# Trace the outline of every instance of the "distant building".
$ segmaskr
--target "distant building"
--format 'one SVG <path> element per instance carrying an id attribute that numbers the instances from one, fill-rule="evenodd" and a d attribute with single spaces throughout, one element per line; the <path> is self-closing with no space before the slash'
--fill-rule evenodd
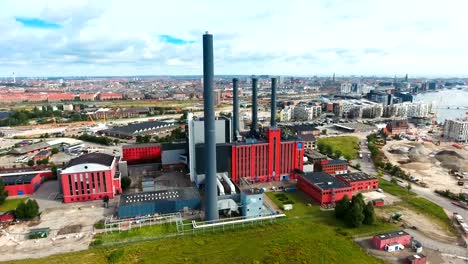
<path id="1" fill-rule="evenodd" d="M 118 159 L 111 155 L 100 153 L 89 153 L 71 160 L 67 165 L 60 173 L 60 181 L 63 198 L 63 203 L 78 202 L 93 200 L 101 200 L 107 197 L 111 199 L 117 194 L 121 194 L 120 173 L 117 169 Z"/>
<path id="2" fill-rule="evenodd" d="M 142 135 L 158 133 L 167 133 L 171 131 L 178 126 L 174 123 L 163 122 L 157 121 L 149 121 L 145 122 L 123 126 L 116 126 L 110 129 L 103 130 L 100 132 L 106 135 L 114 137 L 123 138 L 132 138 L 138 135 Z"/>
<path id="3" fill-rule="evenodd" d="M 448 119 L 445 121 L 444 128 L 444 137 L 450 140 L 453 140 L 459 142 L 468 142 L 468 120 L 456 120 Z"/>
<path id="4" fill-rule="evenodd" d="M 96 97 L 96 94 L 80 94 L 79 97 L 80 100 L 83 101 L 94 101 Z"/>
<path id="5" fill-rule="evenodd" d="M 121 93 L 108 92 L 106 93 L 100 93 L 98 94 L 98 98 L 100 101 L 111 100 L 119 100 L 123 99 L 123 94 Z"/>
<path id="6" fill-rule="evenodd" d="M 320 116 L 322 112 L 321 106 L 320 106 L 299 105 L 294 107 L 293 116 L 294 114 L 294 119 L 298 121 L 307 121 L 312 120 Z"/>
<path id="7" fill-rule="evenodd" d="M 290 122 L 293 117 L 294 106 L 285 106 L 280 112 L 279 118 L 281 122 Z"/>
<path id="8" fill-rule="evenodd" d="M 64 104 L 63 106 L 63 110 L 66 111 L 70 111 L 70 112 L 74 110 L 73 105 L 71 104 Z"/>
<path id="9" fill-rule="evenodd" d="M 348 173 L 348 165 L 347 161 L 343 160 L 322 160 L 317 166 L 318 170 L 325 173 L 332 175 L 340 174 L 344 174 Z"/>
<path id="10" fill-rule="evenodd" d="M 404 133 L 406 133 L 409 127 L 408 122 L 405 120 L 394 120 L 387 124 L 386 129 L 391 135 L 398 135 Z"/>
<path id="11" fill-rule="evenodd" d="M 42 160 L 48 159 L 51 155 L 51 151 L 48 149 L 44 150 L 43 150 L 37 153 L 33 158 L 34 162 L 36 162 Z"/>

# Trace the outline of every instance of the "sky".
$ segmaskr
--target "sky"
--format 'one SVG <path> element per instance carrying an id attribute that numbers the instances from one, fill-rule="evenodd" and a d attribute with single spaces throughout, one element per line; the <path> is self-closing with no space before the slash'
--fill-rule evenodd
<path id="1" fill-rule="evenodd" d="M 115 0 L 76 1 L 72 0 L 0 0 L 0 76 L 9 77 L 14 71 L 16 76 L 110 76 L 161 75 L 202 75 L 202 34 L 208 30 L 214 38 L 215 74 L 256 74 L 311 76 L 330 76 L 334 73 L 338 76 L 357 75 L 402 76 L 408 73 L 410 77 L 468 77 L 468 35 L 466 29 L 468 22 L 468 0 L 295 0 L 282 1 L 272 0 L 175 0 L 133 1 Z"/>

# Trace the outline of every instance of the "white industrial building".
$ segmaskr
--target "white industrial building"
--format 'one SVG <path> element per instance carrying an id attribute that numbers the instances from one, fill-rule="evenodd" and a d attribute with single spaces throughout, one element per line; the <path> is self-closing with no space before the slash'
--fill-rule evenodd
<path id="1" fill-rule="evenodd" d="M 320 106 L 299 105 L 294 107 L 293 116 L 294 114 L 294 119 L 298 121 L 308 121 L 320 117 L 320 116 L 322 112 L 321 106 Z"/>
<path id="2" fill-rule="evenodd" d="M 294 106 L 287 106 L 281 110 L 279 118 L 280 118 L 280 122 L 290 122 L 293 117 Z"/>

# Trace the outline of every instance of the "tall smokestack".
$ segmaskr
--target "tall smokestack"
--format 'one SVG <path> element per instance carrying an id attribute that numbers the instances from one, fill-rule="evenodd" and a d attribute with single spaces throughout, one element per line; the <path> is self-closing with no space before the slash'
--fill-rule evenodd
<path id="1" fill-rule="evenodd" d="M 205 203 L 205 220 L 207 221 L 218 220 L 219 218 L 217 207 L 217 191 L 216 168 L 216 144 L 214 102 L 214 90 L 213 85 L 214 73 L 213 50 L 213 36 L 207 32 L 203 36 L 203 64 L 204 108 L 205 156 Z"/>
<path id="2" fill-rule="evenodd" d="M 257 111 L 258 111 L 257 92 L 257 87 L 258 79 L 256 78 L 252 78 L 252 115 L 251 132 L 251 136 L 254 137 L 257 135 L 258 135 L 258 116 Z"/>
<path id="3" fill-rule="evenodd" d="M 239 111 L 238 92 L 238 80 L 239 79 L 235 78 L 233 80 L 233 112 L 232 116 L 233 124 L 233 134 L 235 141 L 237 141 L 240 135 L 239 128 Z"/>
<path id="4" fill-rule="evenodd" d="M 271 78 L 271 119 L 270 124 L 271 128 L 276 128 L 276 94 L 277 82 L 277 78 Z"/>

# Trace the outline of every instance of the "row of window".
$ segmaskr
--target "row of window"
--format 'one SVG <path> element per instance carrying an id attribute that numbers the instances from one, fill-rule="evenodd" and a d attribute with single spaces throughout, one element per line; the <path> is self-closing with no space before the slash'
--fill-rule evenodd
<path id="1" fill-rule="evenodd" d="M 87 194 L 96 193 L 107 192 L 107 182 L 105 172 L 93 172 L 89 173 L 71 174 L 67 175 L 69 187 L 69 191 L 70 195 L 83 195 Z M 101 181 L 102 178 L 102 183 Z"/>

